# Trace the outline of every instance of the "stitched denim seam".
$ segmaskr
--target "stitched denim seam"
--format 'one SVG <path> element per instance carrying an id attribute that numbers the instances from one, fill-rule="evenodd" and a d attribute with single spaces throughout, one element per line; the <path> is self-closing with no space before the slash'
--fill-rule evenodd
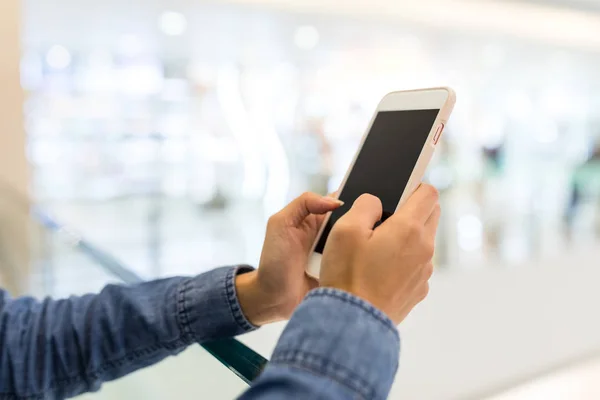
<path id="1" fill-rule="evenodd" d="M 162 344 L 157 344 L 143 349 L 130 352 L 121 357 L 114 360 L 109 360 L 102 364 L 95 370 L 85 374 L 85 376 L 73 376 L 53 381 L 42 393 L 36 394 L 28 394 L 23 396 L 19 396 L 9 393 L 0 393 L 0 400 L 43 400 L 47 394 L 54 391 L 57 387 L 97 379 L 100 374 L 112 368 L 122 366 L 127 361 L 132 361 L 142 356 L 146 356 L 162 349 L 171 350 L 177 349 L 187 344 L 182 339 L 176 339 L 174 341 Z"/>
<path id="2" fill-rule="evenodd" d="M 235 278 L 238 272 L 239 268 L 232 268 L 226 273 L 225 292 L 230 311 L 233 318 L 238 325 L 246 332 L 256 329 L 246 318 L 241 310 L 241 307 L 238 300 L 237 295 L 235 288 Z"/>
<path id="3" fill-rule="evenodd" d="M 270 364 L 274 364 L 288 367 L 304 371 L 316 377 L 322 377 L 323 375 L 316 371 L 305 366 L 286 362 L 279 361 L 275 363 L 271 362 Z M 363 394 L 356 391 L 352 388 L 348 388 L 358 396 L 357 399 L 360 400 L 370 400 L 373 398 L 365 397 Z M 338 383 L 343 386 L 348 387 L 345 381 L 336 379 L 336 377 L 330 376 L 327 378 Z"/>
<path id="4" fill-rule="evenodd" d="M 188 293 L 191 289 L 192 285 L 192 279 L 188 279 L 181 284 L 178 291 L 177 306 L 178 315 L 177 322 L 183 337 L 188 338 L 190 342 L 194 340 L 194 334 L 191 327 L 189 315 L 188 300 Z"/>
<path id="5" fill-rule="evenodd" d="M 320 288 L 310 292 L 307 296 L 306 299 L 323 297 L 335 299 L 360 308 L 364 312 L 373 317 L 395 336 L 396 339 L 399 340 L 399 335 L 397 330 L 389 318 L 384 315 L 383 312 L 377 309 L 373 306 L 360 299 L 355 297 L 350 294 L 333 289 L 327 288 Z"/>
<path id="6" fill-rule="evenodd" d="M 300 366 L 319 375 L 324 375 L 341 383 L 364 398 L 369 399 L 374 398 L 376 391 L 367 381 L 353 371 L 331 360 L 319 355 L 299 350 L 283 350 L 276 353 L 271 361 L 272 364 L 284 364 L 292 366 Z"/>

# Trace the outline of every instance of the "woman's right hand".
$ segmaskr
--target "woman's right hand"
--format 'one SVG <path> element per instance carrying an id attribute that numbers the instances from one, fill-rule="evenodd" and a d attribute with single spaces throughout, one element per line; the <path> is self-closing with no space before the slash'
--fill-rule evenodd
<path id="1" fill-rule="evenodd" d="M 336 223 L 329 236 L 325 247 L 321 266 L 320 285 L 344 290 L 364 299 L 387 314 L 395 324 L 399 324 L 417 304 L 427 296 L 429 289 L 428 281 L 433 272 L 432 258 L 434 252 L 435 238 L 440 215 L 439 196 L 437 190 L 430 185 L 422 184 L 399 210 L 374 230 L 375 224 L 382 218 L 382 203 L 377 197 L 367 194 L 363 195 L 357 199 L 350 210 Z"/>

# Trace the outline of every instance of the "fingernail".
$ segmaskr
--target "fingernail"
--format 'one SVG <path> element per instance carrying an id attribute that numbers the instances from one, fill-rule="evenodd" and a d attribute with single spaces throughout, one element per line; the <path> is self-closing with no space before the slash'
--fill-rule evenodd
<path id="1" fill-rule="evenodd" d="M 329 202 L 335 204 L 339 206 L 343 206 L 344 204 L 344 202 L 338 199 L 333 198 L 325 196 L 324 199 L 325 199 Z"/>

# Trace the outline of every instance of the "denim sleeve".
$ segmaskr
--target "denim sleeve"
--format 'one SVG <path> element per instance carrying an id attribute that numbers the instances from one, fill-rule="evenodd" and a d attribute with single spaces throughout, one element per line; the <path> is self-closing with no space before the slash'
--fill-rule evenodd
<path id="1" fill-rule="evenodd" d="M 247 332 L 254 328 L 243 315 L 235 292 L 234 278 L 237 273 L 248 271 L 246 267 L 217 269 L 193 278 L 171 278 L 128 286 L 109 285 L 100 294 L 59 300 L 46 299 L 40 302 L 32 298 L 10 299 L 6 293 L 0 291 L 0 400 L 61 399 L 100 389 L 101 384 L 155 363 L 170 355 L 175 355 L 192 343 L 233 336 Z"/>
<path id="2" fill-rule="evenodd" d="M 264 372 L 246 393 L 241 396 L 242 400 L 311 399 L 387 399 L 398 365 L 400 343 L 398 333 L 392 322 L 381 312 L 368 303 L 346 292 L 328 288 L 322 288 L 312 291 L 298 308 L 281 336 L 271 360 Z"/>

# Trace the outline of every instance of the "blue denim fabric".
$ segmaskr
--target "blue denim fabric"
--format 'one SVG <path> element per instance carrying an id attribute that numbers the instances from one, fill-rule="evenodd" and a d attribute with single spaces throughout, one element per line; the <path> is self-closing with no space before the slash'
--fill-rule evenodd
<path id="1" fill-rule="evenodd" d="M 177 354 L 193 343 L 238 335 L 254 329 L 241 312 L 235 291 L 234 281 L 236 273 L 251 270 L 247 267 L 217 269 L 193 278 L 173 278 L 149 282 L 129 287 L 113 285 L 108 286 L 99 294 L 54 301 L 49 299 L 39 302 L 32 298 L 11 299 L 6 292 L 0 291 L 0 400 L 64 399 L 85 392 L 98 390 L 103 382 L 110 381 L 157 362 L 168 356 Z"/>
<path id="2" fill-rule="evenodd" d="M 255 329 L 243 315 L 235 291 L 235 273 L 250 271 L 250 267 L 217 269 L 194 278 L 170 278 L 127 287 L 110 285 L 99 294 L 56 301 L 48 299 L 39 302 L 31 298 L 10 299 L 5 292 L 0 291 L 0 400 L 30 400 L 61 399 L 99 389 L 103 382 L 113 380 L 178 353 L 192 343 L 233 336 Z M 241 399 L 384 399 L 388 394 L 398 365 L 399 336 L 391 321 L 382 313 L 366 302 L 342 291 L 322 288 L 310 292 L 288 324 L 265 371 Z M 202 390 L 199 384 L 197 397 L 202 399 Z"/>
<path id="3" fill-rule="evenodd" d="M 398 365 L 400 346 L 398 333 L 392 322 L 380 311 L 368 303 L 346 292 L 328 288 L 320 288 L 311 292 L 293 315 L 278 343 L 270 363 L 261 376 L 241 398 L 242 400 L 309 399 L 384 399 L 388 396 Z"/>

